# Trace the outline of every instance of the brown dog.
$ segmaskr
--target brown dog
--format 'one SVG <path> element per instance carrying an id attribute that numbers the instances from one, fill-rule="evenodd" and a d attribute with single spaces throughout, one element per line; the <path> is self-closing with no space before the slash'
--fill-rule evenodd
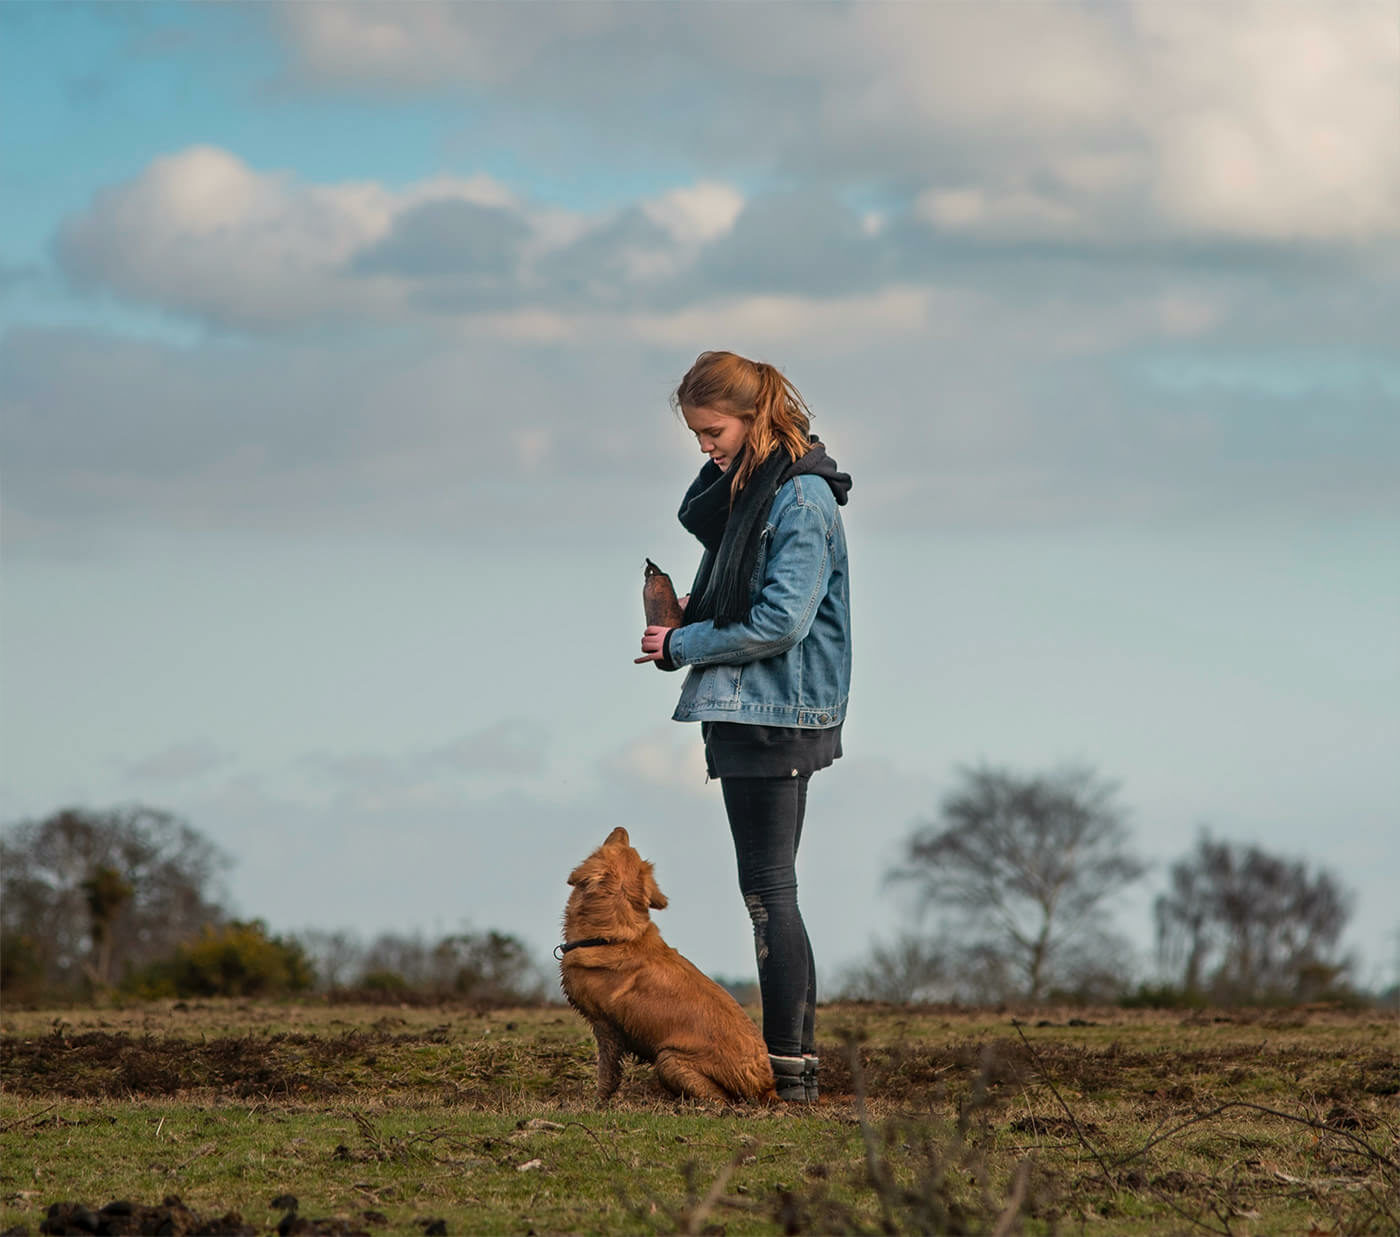
<path id="1" fill-rule="evenodd" d="M 605 1102 L 620 1085 L 622 1057 L 626 1051 L 654 1064 L 660 1081 L 671 1093 L 709 1100 L 777 1100 L 766 1046 L 751 1020 L 732 997 L 662 939 L 648 912 L 668 905 L 654 878 L 652 866 L 632 847 L 626 829 L 619 827 L 571 873 L 568 882 L 573 888 L 564 913 L 565 943 L 555 951 L 561 959 L 562 988 L 571 1004 L 591 1023 L 598 1045 L 598 1094 Z"/>

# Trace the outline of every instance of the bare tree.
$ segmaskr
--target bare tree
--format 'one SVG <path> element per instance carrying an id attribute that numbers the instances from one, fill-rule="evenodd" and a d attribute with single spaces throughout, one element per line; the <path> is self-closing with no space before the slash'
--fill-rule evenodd
<path id="1" fill-rule="evenodd" d="M 352 933 L 345 929 L 328 930 L 309 928 L 297 934 L 296 939 L 312 963 L 319 987 L 331 990 L 348 985 L 355 970 L 361 966 L 365 948 Z"/>
<path id="2" fill-rule="evenodd" d="M 225 916 L 210 887 L 230 861 L 196 830 L 168 813 L 141 806 L 102 811 L 64 810 L 43 819 L 9 825 L 0 841 L 0 924 L 7 942 L 27 942 L 34 949 L 44 983 L 54 989 L 75 991 L 86 977 L 99 984 L 109 983 L 124 971 L 170 956 L 178 944 L 193 938 L 204 924 L 221 920 Z"/>
<path id="3" fill-rule="evenodd" d="M 1024 996 L 1039 1000 L 1055 981 L 1071 981 L 1090 956 L 1111 953 L 1118 947 L 1103 930 L 1105 903 L 1143 875 L 1146 867 L 1131 853 L 1123 809 L 1116 802 L 1116 787 L 1081 767 L 1028 776 L 986 766 L 958 771 L 962 783 L 942 801 L 940 818 L 915 830 L 906 841 L 903 861 L 888 872 L 888 880 L 914 888 L 921 910 L 946 909 L 961 921 L 961 949 L 1006 962 L 1022 979 Z"/>
<path id="4" fill-rule="evenodd" d="M 1205 992 L 1219 1000 L 1308 999 L 1343 981 L 1351 963 L 1338 955 L 1338 943 L 1351 914 L 1351 897 L 1325 869 L 1311 874 L 1303 860 L 1281 858 L 1256 846 L 1240 847 L 1201 834 L 1193 851 L 1170 867 L 1168 889 L 1155 903 L 1159 963 L 1165 968 L 1180 967 L 1181 985 L 1189 992 Z"/>
<path id="5" fill-rule="evenodd" d="M 421 934 L 382 933 L 365 948 L 349 933 L 303 937 L 310 955 L 317 959 L 324 955 L 328 940 L 333 943 L 339 981 L 354 986 L 415 990 L 422 993 L 494 1005 L 536 1002 L 546 995 L 545 977 L 526 947 L 517 937 L 496 931 L 478 932 L 462 931 L 431 942 Z"/>
<path id="6" fill-rule="evenodd" d="M 472 1000 L 498 1004 L 519 1000 L 535 1001 L 543 998 L 544 984 L 527 948 L 514 936 L 493 930 L 483 933 L 464 932 L 444 937 L 434 951 L 434 958 L 440 973 L 450 976 L 452 990 L 461 997 Z"/>
<path id="7" fill-rule="evenodd" d="M 949 961 L 935 946 L 912 934 L 903 934 L 890 944 L 874 942 L 866 959 L 846 967 L 838 981 L 839 999 L 873 1001 L 904 1004 L 951 1000 L 955 998 Z"/>
<path id="8" fill-rule="evenodd" d="M 90 961 L 84 966 L 96 990 L 110 986 L 114 927 L 120 913 L 130 901 L 134 892 L 132 886 L 112 866 L 100 865 L 80 886 L 85 898 L 89 914 L 92 947 Z"/>

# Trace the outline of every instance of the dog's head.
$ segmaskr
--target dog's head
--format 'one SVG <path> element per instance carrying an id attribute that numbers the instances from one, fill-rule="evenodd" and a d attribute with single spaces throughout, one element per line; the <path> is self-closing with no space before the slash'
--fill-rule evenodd
<path id="1" fill-rule="evenodd" d="M 569 900 L 570 910 L 587 911 L 591 916 L 612 913 L 619 927 L 630 921 L 638 926 L 649 919 L 649 909 L 665 909 L 668 901 L 659 888 L 653 874 L 653 866 L 632 847 L 626 829 L 619 827 L 614 829 L 600 846 L 572 871 L 567 881 L 575 889 Z"/>

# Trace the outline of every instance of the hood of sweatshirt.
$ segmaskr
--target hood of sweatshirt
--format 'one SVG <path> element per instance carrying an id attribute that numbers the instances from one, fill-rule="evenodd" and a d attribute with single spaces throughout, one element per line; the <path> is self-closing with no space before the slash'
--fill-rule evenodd
<path id="1" fill-rule="evenodd" d="M 792 463 L 782 476 L 783 481 L 798 475 L 812 475 L 820 477 L 827 482 L 838 504 L 846 505 L 852 484 L 852 476 L 840 470 L 819 439 L 812 436 L 810 449 L 801 457 Z"/>

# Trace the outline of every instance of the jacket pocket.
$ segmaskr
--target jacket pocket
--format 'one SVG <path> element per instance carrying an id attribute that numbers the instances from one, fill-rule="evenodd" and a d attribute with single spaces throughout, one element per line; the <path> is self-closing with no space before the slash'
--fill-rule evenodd
<path id="1" fill-rule="evenodd" d="M 749 594 L 751 601 L 756 601 L 760 594 L 765 576 L 773 530 L 773 526 L 769 523 L 761 533 L 754 568 L 748 583 Z"/>
<path id="2" fill-rule="evenodd" d="M 703 668 L 694 701 L 696 707 L 708 709 L 738 709 L 740 701 L 740 686 L 743 667 L 738 665 L 718 664 Z"/>

